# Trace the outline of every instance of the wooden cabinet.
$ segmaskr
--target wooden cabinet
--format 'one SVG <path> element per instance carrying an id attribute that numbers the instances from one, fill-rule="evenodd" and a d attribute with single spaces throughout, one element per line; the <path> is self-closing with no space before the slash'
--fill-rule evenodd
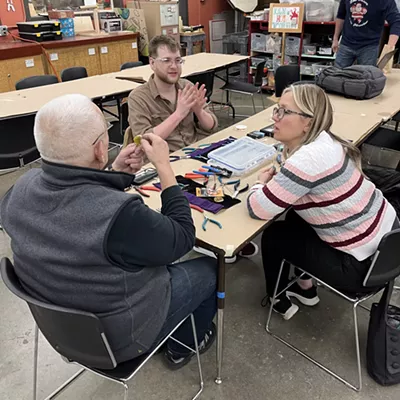
<path id="1" fill-rule="evenodd" d="M 50 42 L 43 42 L 43 46 L 48 54 L 51 64 L 46 56 L 41 54 L 37 45 L 21 42 L 15 43 L 10 40 L 0 38 L 0 92 L 15 90 L 15 83 L 19 80 L 28 76 L 48 74 L 57 74 L 60 78 L 62 70 L 70 67 L 81 66 L 86 68 L 89 76 L 104 74 L 119 71 L 121 64 L 130 61 L 138 61 L 137 33 L 125 32 L 111 33 L 110 36 L 91 37 L 77 36 L 73 38 L 66 38 L 60 41 Z"/>
<path id="2" fill-rule="evenodd" d="M 121 64 L 125 63 L 126 62 L 132 62 L 137 61 L 139 60 L 138 49 L 137 38 L 132 38 L 134 39 L 124 41 L 119 43 L 119 48 L 121 60 Z"/>
<path id="3" fill-rule="evenodd" d="M 1 61 L 0 62 L 0 92 L 5 92 L 10 90 L 9 84 L 9 80 L 8 76 L 9 72 L 7 65 L 7 60 L 3 60 Z"/>
<path id="4" fill-rule="evenodd" d="M 52 64 L 56 70 L 58 75 L 60 76 L 62 71 L 67 68 L 77 66 L 82 66 L 86 68 L 89 76 L 98 75 L 102 73 L 100 65 L 99 50 L 97 45 L 88 45 L 84 46 L 79 46 L 66 48 L 48 49 L 47 50 Z M 47 58 L 45 62 L 46 66 L 46 72 L 49 74 L 55 74 Z"/>
<path id="5" fill-rule="evenodd" d="M 102 74 L 104 74 L 118 71 L 120 68 L 121 62 L 120 47 L 118 42 L 114 42 L 112 43 L 105 43 L 98 46 L 101 69 Z"/>
<path id="6" fill-rule="evenodd" d="M 3 92 L 8 91 L 15 90 L 15 84 L 20 80 L 26 77 L 37 75 L 41 75 L 45 74 L 44 66 L 43 65 L 42 56 L 37 55 L 30 57 L 17 58 L 6 60 L 0 61 L 0 91 Z"/>

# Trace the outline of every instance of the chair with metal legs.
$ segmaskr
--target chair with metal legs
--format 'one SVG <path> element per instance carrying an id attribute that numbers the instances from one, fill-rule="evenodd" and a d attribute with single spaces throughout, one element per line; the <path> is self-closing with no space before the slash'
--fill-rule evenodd
<path id="1" fill-rule="evenodd" d="M 262 81 L 264 74 L 264 70 L 265 62 L 261 62 L 257 64 L 255 76 L 254 81 L 254 85 L 250 83 L 238 81 L 230 81 L 221 87 L 221 90 L 237 93 L 245 95 L 250 95 L 252 100 L 254 114 L 258 113 L 257 112 L 254 100 L 254 94 L 259 94 L 261 98 L 263 108 L 264 110 L 265 106 L 261 87 L 262 85 Z"/>
<path id="2" fill-rule="evenodd" d="M 356 391 L 360 391 L 362 387 L 361 362 L 360 353 L 359 339 L 357 315 L 357 307 L 359 306 L 369 311 L 370 310 L 361 304 L 366 301 L 381 291 L 393 280 L 400 275 L 400 229 L 396 229 L 388 233 L 383 237 L 375 254 L 363 283 L 364 287 L 371 290 L 363 294 L 357 295 L 352 295 L 339 291 L 303 269 L 296 266 L 302 273 L 285 288 L 278 293 L 278 289 L 283 268 L 287 261 L 283 259 L 271 303 L 274 304 L 275 299 L 284 292 L 305 274 L 310 276 L 321 285 L 326 287 L 339 296 L 352 304 L 354 325 L 355 345 L 358 373 L 358 384 L 354 385 L 287 341 L 270 330 L 270 324 L 272 313 L 272 306 L 270 307 L 266 326 L 267 332 L 276 339 L 301 355 L 349 387 Z M 400 289 L 398 286 L 393 289 Z"/>
<path id="3" fill-rule="evenodd" d="M 13 294 L 27 302 L 35 321 L 33 380 L 33 400 L 37 398 L 38 339 L 40 330 L 50 344 L 62 357 L 66 361 L 83 367 L 51 394 L 45 400 L 54 399 L 84 372 L 88 370 L 95 374 L 118 383 L 124 387 L 124 400 L 128 400 L 128 381 L 134 377 L 137 373 L 165 343 L 169 339 L 173 340 L 192 352 L 196 354 L 199 374 L 199 388 L 192 400 L 197 399 L 202 391 L 204 386 L 201 367 L 194 316 L 190 314 L 177 324 L 171 332 L 150 352 L 132 360 L 117 364 L 114 354 L 110 347 L 101 322 L 97 316 L 91 313 L 57 306 L 37 300 L 30 296 L 22 286 L 11 262 L 8 258 L 2 258 L 1 263 L 1 275 L 5 284 Z M 190 317 L 193 333 L 195 349 L 190 348 L 176 339 L 171 335 Z"/>

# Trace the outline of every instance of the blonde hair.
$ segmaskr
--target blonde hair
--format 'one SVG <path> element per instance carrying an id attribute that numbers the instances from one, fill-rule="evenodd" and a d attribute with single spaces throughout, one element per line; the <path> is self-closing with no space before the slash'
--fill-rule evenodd
<path id="1" fill-rule="evenodd" d="M 95 104 L 86 96 L 79 94 L 69 94 L 53 99 L 42 107 L 37 114 L 35 119 L 34 132 L 35 141 L 38 149 L 44 159 L 51 162 L 76 165 L 85 165 L 90 163 L 94 159 L 93 142 L 101 133 L 107 131 L 107 124 L 101 112 Z"/>
<path id="2" fill-rule="evenodd" d="M 302 113 L 312 116 L 310 124 L 309 130 L 304 136 L 301 143 L 296 149 L 284 150 L 284 154 L 285 158 L 289 157 L 303 145 L 313 142 L 319 135 L 322 131 L 326 131 L 331 137 L 342 145 L 347 154 L 362 173 L 361 154 L 358 148 L 348 141 L 343 139 L 331 132 L 331 127 L 333 123 L 333 109 L 329 98 L 323 89 L 314 84 L 298 84 L 291 86 L 284 90 L 283 94 L 288 93 L 292 93 L 295 104 L 300 109 Z"/>

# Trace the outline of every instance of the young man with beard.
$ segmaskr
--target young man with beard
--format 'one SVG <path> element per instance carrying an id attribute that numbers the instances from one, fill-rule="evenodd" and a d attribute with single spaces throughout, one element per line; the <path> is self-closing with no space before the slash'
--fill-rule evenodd
<path id="1" fill-rule="evenodd" d="M 167 141 L 171 152 L 178 150 L 195 142 L 211 134 L 217 126 L 217 119 L 206 105 L 206 90 L 204 86 L 194 85 L 186 79 L 180 79 L 182 71 L 183 60 L 180 54 L 180 46 L 172 37 L 161 35 L 153 38 L 149 45 L 150 66 L 154 72 L 148 82 L 133 90 L 128 98 L 129 114 L 129 127 L 125 133 L 124 146 L 132 142 L 134 137 L 148 132 L 152 132 Z"/>

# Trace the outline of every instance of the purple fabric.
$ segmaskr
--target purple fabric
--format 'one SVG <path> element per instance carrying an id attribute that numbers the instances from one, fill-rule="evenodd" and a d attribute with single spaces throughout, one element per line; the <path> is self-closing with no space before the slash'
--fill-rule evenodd
<path id="1" fill-rule="evenodd" d="M 196 195 L 186 192 L 184 192 L 184 194 L 190 203 L 197 206 L 201 207 L 203 210 L 208 211 L 214 214 L 216 214 L 224 208 L 221 204 L 215 203 L 208 200 L 204 198 L 197 197 Z"/>
<path id="2" fill-rule="evenodd" d="M 212 151 L 219 148 L 231 143 L 237 139 L 231 136 L 226 139 L 213 143 L 209 146 L 205 148 L 200 148 L 196 150 L 189 154 L 191 158 L 195 158 L 202 157 L 208 158 L 208 154 Z"/>

